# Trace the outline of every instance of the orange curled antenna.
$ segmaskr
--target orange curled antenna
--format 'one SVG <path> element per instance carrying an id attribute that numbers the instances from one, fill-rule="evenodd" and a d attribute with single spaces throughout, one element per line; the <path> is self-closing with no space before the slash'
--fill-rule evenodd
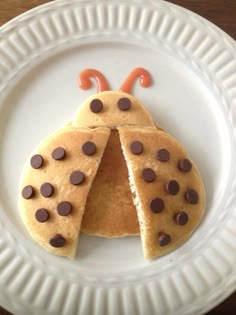
<path id="1" fill-rule="evenodd" d="M 81 72 L 78 78 L 78 81 L 79 87 L 85 90 L 89 89 L 91 87 L 92 83 L 91 78 L 93 78 L 96 80 L 97 86 L 97 93 L 110 90 L 109 86 L 106 79 L 105 78 L 100 72 L 94 69 L 85 69 L 85 70 Z"/>
<path id="2" fill-rule="evenodd" d="M 120 88 L 120 91 L 125 92 L 130 94 L 135 81 L 138 77 L 140 80 L 140 85 L 145 88 L 150 86 L 152 82 L 151 77 L 148 71 L 143 68 L 135 68 L 128 76 Z"/>

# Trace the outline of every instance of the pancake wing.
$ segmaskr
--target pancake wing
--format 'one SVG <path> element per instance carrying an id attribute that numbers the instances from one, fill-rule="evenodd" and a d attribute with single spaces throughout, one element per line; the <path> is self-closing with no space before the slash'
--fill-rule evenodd
<path id="1" fill-rule="evenodd" d="M 203 216 L 205 208 L 205 189 L 199 173 L 196 167 L 187 154 L 184 148 L 172 137 L 167 133 L 154 128 L 120 127 L 119 131 L 122 148 L 128 168 L 130 185 L 133 193 L 139 221 L 142 244 L 145 258 L 149 259 L 166 254 L 176 248 L 181 244 L 188 239 L 191 234 L 200 222 Z"/>
<path id="2" fill-rule="evenodd" d="M 60 130 L 48 138 L 40 144 L 35 153 L 27 162 L 23 172 L 20 186 L 19 205 L 20 213 L 25 224 L 33 239 L 48 251 L 58 255 L 73 257 L 75 253 L 87 197 L 98 168 L 111 131 L 106 128 L 100 128 L 92 129 L 68 127 Z"/>

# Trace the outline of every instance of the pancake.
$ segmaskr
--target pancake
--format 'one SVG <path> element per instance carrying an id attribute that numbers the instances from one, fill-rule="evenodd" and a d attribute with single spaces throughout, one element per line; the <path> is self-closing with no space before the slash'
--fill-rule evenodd
<path id="1" fill-rule="evenodd" d="M 33 239 L 51 253 L 71 257 L 75 255 L 79 237 L 81 231 L 87 234 L 111 238 L 140 234 L 145 259 L 152 259 L 168 253 L 180 246 L 189 238 L 202 220 L 205 210 L 205 190 L 199 171 L 182 145 L 155 122 L 142 103 L 130 94 L 120 91 L 105 91 L 88 98 L 79 109 L 70 123 L 42 142 L 28 160 L 24 168 L 20 185 L 19 207 L 22 218 Z"/>
<path id="2" fill-rule="evenodd" d="M 188 239 L 201 221 L 205 210 L 205 189 L 199 171 L 181 144 L 167 133 L 152 127 L 148 128 L 138 127 L 120 127 L 119 131 L 122 148 L 128 168 L 130 185 L 134 195 L 134 203 L 136 207 L 140 227 L 140 231 L 144 255 L 145 259 L 151 259 L 166 254 L 175 249 Z M 138 144 L 143 148 L 136 153 L 134 143 Z"/>
<path id="3" fill-rule="evenodd" d="M 118 132 L 117 130 L 111 130 L 111 134 L 100 165 L 88 196 L 85 211 L 82 222 L 81 231 L 88 234 L 111 238 L 116 237 L 121 237 L 129 235 L 139 235 L 139 227 L 136 210 L 130 189 L 128 177 L 128 171 L 121 148 Z"/>
<path id="4" fill-rule="evenodd" d="M 54 254 L 73 257 L 77 247 L 82 219 L 84 213 L 87 197 L 98 168 L 111 131 L 105 128 L 88 129 L 82 128 L 67 127 L 60 130 L 42 142 L 28 160 L 25 166 L 20 184 L 19 205 L 21 216 L 32 238 L 48 251 Z"/>

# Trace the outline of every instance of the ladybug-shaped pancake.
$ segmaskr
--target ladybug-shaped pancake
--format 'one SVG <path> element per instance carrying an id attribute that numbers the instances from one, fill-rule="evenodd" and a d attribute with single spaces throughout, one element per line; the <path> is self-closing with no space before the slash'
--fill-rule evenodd
<path id="1" fill-rule="evenodd" d="M 80 74 L 79 81 L 81 88 L 86 89 L 90 87 L 90 77 L 94 77 L 98 83 L 98 93 L 87 99 L 76 114 L 70 125 L 61 129 L 41 143 L 25 165 L 21 181 L 19 203 L 21 215 L 32 237 L 42 246 L 54 254 L 74 257 L 80 232 L 107 237 L 116 237 L 140 234 L 145 258 L 150 259 L 168 253 L 187 240 L 201 220 L 205 209 L 205 193 L 204 186 L 197 168 L 180 143 L 167 133 L 158 127 L 143 105 L 135 98 L 129 94 L 134 80 L 139 77 L 142 86 L 147 87 L 151 82 L 150 75 L 145 69 L 137 68 L 129 76 L 119 91 L 110 91 L 105 79 L 97 70 L 87 69 Z"/>

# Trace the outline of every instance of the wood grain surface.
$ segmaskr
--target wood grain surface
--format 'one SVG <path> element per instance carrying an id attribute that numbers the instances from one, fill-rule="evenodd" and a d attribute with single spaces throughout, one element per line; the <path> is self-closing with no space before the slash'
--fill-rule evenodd
<path id="1" fill-rule="evenodd" d="M 218 26 L 226 32 L 232 37 L 236 40 L 236 0 L 172 0 L 171 2 L 186 8 L 204 17 Z M 38 0 L 0 0 L 0 26 L 22 13 L 30 9 L 42 4 L 47 3 L 52 1 Z M 235 292 L 221 304 L 206 314 L 209 315 L 231 315 L 236 314 L 236 292 Z M 10 315 L 10 313 L 0 307 L 0 315 Z M 75 315 L 73 314 L 67 314 L 70 315 Z"/>

